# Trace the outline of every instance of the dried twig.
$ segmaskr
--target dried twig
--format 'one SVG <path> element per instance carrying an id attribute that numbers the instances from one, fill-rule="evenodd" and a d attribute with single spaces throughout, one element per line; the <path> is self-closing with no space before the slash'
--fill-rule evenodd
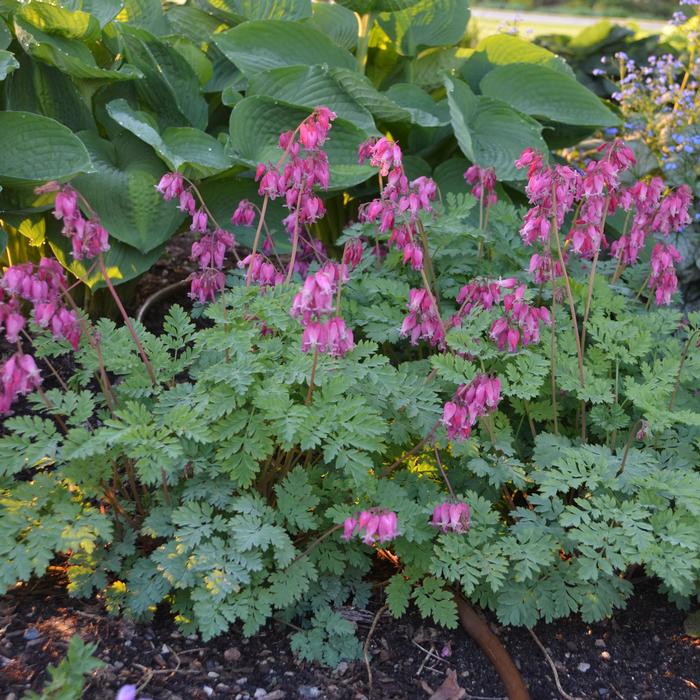
<path id="1" fill-rule="evenodd" d="M 419 644 L 415 640 L 411 640 L 414 645 L 430 656 L 431 656 L 437 660 L 448 665 L 451 663 L 448 660 L 441 657 Z"/>
<path id="2" fill-rule="evenodd" d="M 557 669 L 553 660 L 540 640 L 532 629 L 528 628 L 529 632 L 544 655 L 552 671 L 557 689 L 561 696 L 566 700 L 582 700 L 581 698 L 569 695 L 562 687 L 560 681 Z"/>
<path id="3" fill-rule="evenodd" d="M 387 610 L 388 606 L 384 604 L 378 611 L 375 616 L 363 646 L 363 654 L 368 676 L 368 695 L 370 698 L 372 694 L 373 680 L 369 655 L 369 646 L 370 642 L 379 620 L 382 614 Z"/>

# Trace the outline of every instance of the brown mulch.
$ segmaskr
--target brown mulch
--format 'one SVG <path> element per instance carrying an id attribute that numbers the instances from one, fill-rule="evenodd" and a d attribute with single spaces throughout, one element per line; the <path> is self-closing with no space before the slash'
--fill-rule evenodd
<path id="1" fill-rule="evenodd" d="M 84 698 L 113 698 L 118 686 L 133 682 L 143 687 L 142 696 L 159 700 L 265 698 L 269 700 L 326 698 L 360 700 L 368 695 L 367 674 L 364 662 L 344 663 L 334 670 L 296 660 L 290 651 L 286 627 L 273 622 L 249 640 L 234 630 L 209 642 L 180 633 L 163 610 L 148 625 L 108 616 L 97 601 L 71 600 L 56 582 L 47 578 L 16 589 L 0 600 L 0 700 L 19 700 L 27 689 L 39 690 L 46 676 L 47 665 L 59 662 L 73 633 L 99 644 L 97 655 L 108 664 L 89 680 Z M 575 618 L 537 626 L 536 631 L 554 661 L 564 690 L 572 697 L 635 700 L 688 700 L 700 698 L 700 643 L 682 632 L 685 613 L 670 605 L 648 581 L 640 585 L 627 610 L 614 615 L 611 619 L 591 625 Z M 486 658 L 461 629 L 449 631 L 431 626 L 413 612 L 397 622 L 387 615 L 381 618 L 370 643 L 374 699 L 427 698 L 445 681 L 447 672 L 454 670 L 458 684 L 471 697 L 501 698 L 504 692 L 500 680 Z M 532 700 L 559 698 L 549 666 L 526 629 L 499 627 L 489 614 L 493 628 L 514 659 L 530 689 Z M 360 638 L 366 637 L 378 601 L 373 602 L 374 609 L 365 615 L 357 613 Z"/>

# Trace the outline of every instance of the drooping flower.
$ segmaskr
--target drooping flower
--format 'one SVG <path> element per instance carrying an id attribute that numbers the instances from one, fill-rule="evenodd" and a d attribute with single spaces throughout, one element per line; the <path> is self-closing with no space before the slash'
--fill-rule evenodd
<path id="1" fill-rule="evenodd" d="M 444 347 L 445 334 L 439 314 L 436 308 L 434 298 L 423 288 L 410 290 L 408 307 L 409 313 L 405 318 L 400 329 L 401 336 L 409 338 L 411 344 L 416 345 L 419 340 L 424 340 L 433 346 Z"/>
<path id="2" fill-rule="evenodd" d="M 648 287 L 655 292 L 655 301 L 657 305 L 670 305 L 672 295 L 676 291 L 678 284 L 675 268 L 675 264 L 681 260 L 681 256 L 678 250 L 672 245 L 658 243 L 653 249 L 650 263 L 651 273 L 649 278 Z"/>
<path id="3" fill-rule="evenodd" d="M 439 528 L 444 532 L 464 533 L 470 528 L 470 510 L 469 505 L 465 502 L 443 502 L 435 507 L 432 515 L 431 524 L 435 527 Z"/>
<path id="4" fill-rule="evenodd" d="M 492 206 L 497 203 L 498 198 L 495 192 L 496 178 L 496 174 L 494 168 L 481 168 L 475 164 L 468 168 L 464 175 L 466 182 L 472 185 L 472 189 L 471 194 L 479 201 L 482 197 L 486 207 Z"/>
<path id="5" fill-rule="evenodd" d="M 41 375 L 34 358 L 30 355 L 17 352 L 0 365 L 0 415 L 9 413 L 14 402 L 19 396 L 27 394 L 39 387 L 41 383 Z"/>
<path id="6" fill-rule="evenodd" d="M 231 222 L 233 225 L 237 225 L 249 227 L 252 226 L 255 220 L 256 213 L 254 205 L 248 199 L 242 199 L 239 203 L 231 218 Z"/>
<path id="7" fill-rule="evenodd" d="M 464 440 L 470 437 L 472 427 L 480 417 L 486 416 L 496 410 L 501 398 L 500 393 L 501 389 L 500 380 L 496 377 L 490 377 L 484 374 L 479 374 L 467 385 L 460 385 L 451 401 L 446 403 L 443 409 L 442 423 L 446 427 L 449 439 Z"/>
<path id="8" fill-rule="evenodd" d="M 347 518 L 343 525 L 344 532 L 343 539 L 347 542 L 356 535 L 360 537 L 365 544 L 372 545 L 376 543 L 383 543 L 393 540 L 399 535 L 398 526 L 398 519 L 395 512 L 381 509 L 373 509 L 361 512 L 355 517 Z"/>

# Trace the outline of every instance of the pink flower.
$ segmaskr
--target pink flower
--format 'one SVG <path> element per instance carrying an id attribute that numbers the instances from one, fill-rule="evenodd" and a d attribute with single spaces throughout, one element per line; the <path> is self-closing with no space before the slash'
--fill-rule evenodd
<path id="1" fill-rule="evenodd" d="M 195 212 L 192 218 L 192 222 L 189 230 L 203 233 L 207 232 L 208 225 L 208 219 L 207 215 L 203 209 L 199 209 L 199 210 Z"/>
<path id="2" fill-rule="evenodd" d="M 470 528 L 470 510 L 469 505 L 465 502 L 452 503 L 450 502 L 445 502 L 436 506 L 433 511 L 431 524 L 445 532 L 451 531 L 457 533 L 464 533 Z"/>
<path id="3" fill-rule="evenodd" d="M 190 216 L 194 216 L 196 209 L 196 201 L 191 191 L 188 189 L 182 191 L 179 195 L 179 201 L 178 208 L 181 212 L 189 214 Z"/>
<path id="4" fill-rule="evenodd" d="M 678 283 L 674 265 L 681 260 L 681 255 L 675 247 L 669 244 L 657 244 L 653 249 L 650 263 L 651 267 L 651 272 L 648 284 L 649 289 L 655 290 L 655 301 L 657 305 L 670 304 L 672 295 L 676 291 Z"/>
<path id="5" fill-rule="evenodd" d="M 355 238 L 346 242 L 344 248 L 342 261 L 344 265 L 347 265 L 350 270 L 354 270 L 359 265 L 362 260 L 364 249 L 363 241 L 359 238 Z"/>
<path id="6" fill-rule="evenodd" d="M 246 199 L 242 199 L 239 203 L 231 218 L 231 222 L 233 225 L 237 225 L 249 227 L 254 223 L 256 214 L 255 209 L 252 203 Z"/>
<path id="7" fill-rule="evenodd" d="M 335 317 L 326 322 L 326 345 L 320 350 L 335 358 L 342 357 L 355 347 L 354 342 L 353 333 L 351 329 L 347 327 L 343 319 L 339 317 Z"/>
<path id="8" fill-rule="evenodd" d="M 17 352 L 4 362 L 0 367 L 0 414 L 7 414 L 10 410 L 13 403 L 18 396 L 29 393 L 41 385 L 41 378 L 39 370 L 32 356 Z"/>
<path id="9" fill-rule="evenodd" d="M 164 174 L 156 187 L 156 189 L 163 197 L 167 202 L 179 196 L 184 188 L 184 179 L 181 173 L 173 172 Z"/>
<path id="10" fill-rule="evenodd" d="M 382 543 L 390 541 L 399 536 L 397 515 L 393 511 L 374 509 L 360 512 L 356 517 L 347 518 L 343 525 L 344 532 L 343 539 L 348 542 L 355 535 L 360 536 L 363 542 L 368 545 L 372 545 L 376 542 Z"/>
<path id="11" fill-rule="evenodd" d="M 193 276 L 191 282 L 191 286 L 189 296 L 203 304 L 209 301 L 215 301 L 217 294 L 222 292 L 225 286 L 225 276 L 223 272 L 213 268 L 209 268 L 204 271 Z"/>
<path id="12" fill-rule="evenodd" d="M 70 220 L 75 218 L 79 214 L 78 199 L 77 192 L 68 186 L 57 192 L 54 204 L 54 216 L 58 219 Z"/>
<path id="13" fill-rule="evenodd" d="M 455 394 L 452 401 L 446 403 L 443 409 L 443 416 L 442 421 L 446 428 L 450 439 L 464 440 L 469 438 L 471 434 L 471 429 L 479 417 L 483 417 L 495 411 L 500 401 L 500 380 L 496 377 L 490 377 L 484 374 L 478 374 L 469 385 L 460 385 Z"/>
<path id="14" fill-rule="evenodd" d="M 519 158 L 515 162 L 515 167 L 519 169 L 528 168 L 528 178 L 532 177 L 533 174 L 543 166 L 543 155 L 529 147 L 524 150 Z"/>
<path id="15" fill-rule="evenodd" d="M 466 182 L 473 185 L 471 193 L 477 200 L 484 196 L 484 202 L 487 207 L 494 205 L 497 201 L 497 196 L 495 193 L 496 177 L 495 170 L 491 168 L 481 168 L 477 165 L 473 165 L 463 174 Z"/>

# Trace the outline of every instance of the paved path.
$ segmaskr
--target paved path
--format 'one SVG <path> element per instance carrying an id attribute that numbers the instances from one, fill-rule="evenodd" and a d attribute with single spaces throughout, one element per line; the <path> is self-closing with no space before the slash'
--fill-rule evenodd
<path id="1" fill-rule="evenodd" d="M 666 23 L 662 20 L 653 20 L 629 18 L 597 17 L 593 16 L 572 15 L 514 10 L 472 7 L 470 12 L 474 18 L 497 21 L 508 21 L 516 17 L 522 18 L 524 23 L 530 22 L 540 25 L 568 25 L 583 28 L 591 25 L 603 19 L 607 19 L 612 22 L 624 23 L 634 21 L 643 31 L 659 31 L 663 29 Z"/>

